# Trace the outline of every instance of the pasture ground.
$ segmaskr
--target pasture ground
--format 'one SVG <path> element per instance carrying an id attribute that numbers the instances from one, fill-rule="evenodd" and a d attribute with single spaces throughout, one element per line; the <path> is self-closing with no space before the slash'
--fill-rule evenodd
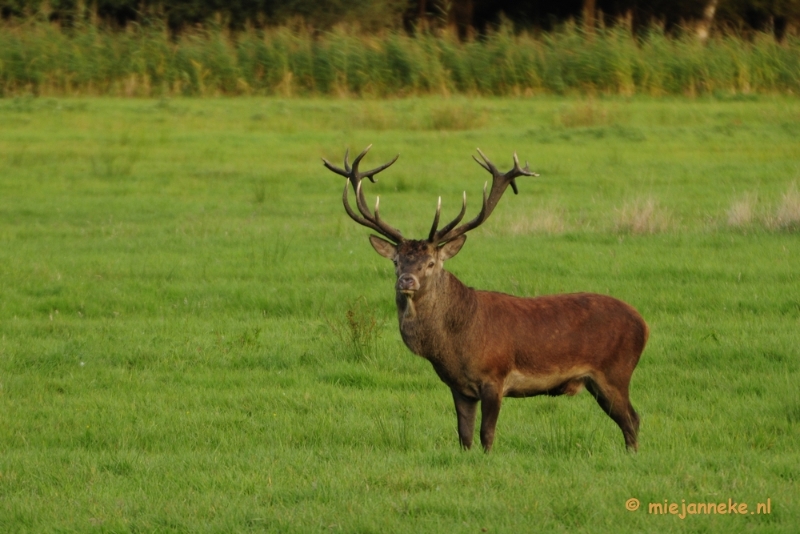
<path id="1" fill-rule="evenodd" d="M 781 97 L 717 99 L 437 98 L 386 100 L 205 99 L 201 100 L 0 99 L 0 532 L 530 532 L 795 532 L 800 522 L 800 348 L 800 197 L 800 100 Z M 509 399 L 503 404 L 493 453 L 459 451 L 450 394 L 425 361 L 405 350 L 397 331 L 390 264 L 370 249 L 367 230 L 349 220 L 341 207 L 342 180 L 321 167 L 320 156 L 340 163 L 345 146 L 356 152 L 373 142 L 366 166 L 402 155 L 365 193 L 382 195 L 381 215 L 412 237 L 425 235 L 440 194 L 444 218 L 454 216 L 466 189 L 469 217 L 477 211 L 486 174 L 469 158 L 477 145 L 501 168 L 508 168 L 514 150 L 542 176 L 518 179 L 520 194 L 507 193 L 494 214 L 447 267 L 469 285 L 523 295 L 589 290 L 611 294 L 634 305 L 651 325 L 651 339 L 633 378 L 630 396 L 642 419 L 639 454 L 625 453 L 621 432 L 586 392 L 573 398 Z M 746 514 L 648 514 L 649 503 L 724 503 L 748 504 Z M 769 499 L 771 513 L 749 514 Z M 636 512 L 625 509 L 631 497 L 643 503 Z"/>

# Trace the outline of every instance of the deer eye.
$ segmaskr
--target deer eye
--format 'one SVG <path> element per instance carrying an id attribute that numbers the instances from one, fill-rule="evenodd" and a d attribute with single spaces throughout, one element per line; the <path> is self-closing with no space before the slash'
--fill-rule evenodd
<path id="1" fill-rule="evenodd" d="M 432 261 L 428 264 L 428 268 L 433 268 L 435 264 L 435 263 L 436 262 Z"/>

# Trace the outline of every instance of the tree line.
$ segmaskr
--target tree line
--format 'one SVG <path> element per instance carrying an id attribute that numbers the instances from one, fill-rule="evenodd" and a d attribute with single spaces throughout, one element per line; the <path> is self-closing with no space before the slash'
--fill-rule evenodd
<path id="1" fill-rule="evenodd" d="M 697 28 L 701 35 L 713 27 L 744 34 L 754 30 L 773 32 L 780 40 L 786 32 L 796 33 L 800 27 L 800 0 L 230 0 L 0 0 L 0 17 L 10 21 L 36 18 L 57 22 L 66 27 L 88 21 L 115 28 L 123 28 L 132 23 L 164 22 L 175 34 L 189 28 L 212 24 L 236 31 L 247 27 L 260 28 L 298 23 L 323 32 L 339 24 L 357 25 L 365 31 L 397 30 L 402 28 L 409 32 L 446 27 L 456 30 L 461 37 L 483 32 L 506 19 L 519 29 L 551 30 L 570 20 L 581 22 L 588 30 L 599 25 L 629 24 L 634 31 L 659 24 L 668 32 L 681 28 Z"/>

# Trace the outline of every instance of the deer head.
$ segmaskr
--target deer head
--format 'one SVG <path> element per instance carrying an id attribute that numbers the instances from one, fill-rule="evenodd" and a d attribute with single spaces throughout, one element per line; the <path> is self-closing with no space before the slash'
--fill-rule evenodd
<path id="1" fill-rule="evenodd" d="M 345 211 L 354 221 L 379 233 L 386 239 L 372 235 L 369 239 L 374 249 L 381 255 L 393 261 L 397 278 L 395 287 L 397 291 L 413 299 L 424 295 L 430 285 L 442 271 L 444 262 L 457 254 L 466 240 L 466 233 L 479 226 L 489 217 L 508 186 L 518 193 L 515 179 L 520 176 L 539 176 L 529 170 L 528 164 L 521 169 L 516 153 L 513 157 L 514 165 L 510 171 L 502 174 L 478 148 L 482 162 L 473 156 L 476 162 L 492 174 L 492 186 L 487 198 L 487 184 L 484 185 L 482 209 L 475 218 L 459 226 L 466 212 L 466 191 L 463 195 L 460 213 L 449 223 L 442 228 L 438 228 L 441 212 L 441 197 L 439 197 L 436 212 L 428 238 L 424 240 L 406 240 L 400 231 L 384 222 L 379 215 L 380 198 L 378 196 L 373 213 L 367 206 L 361 185 L 363 178 L 367 178 L 374 183 L 376 174 L 390 166 L 398 159 L 399 155 L 390 161 L 370 171 L 360 172 L 358 166 L 372 145 L 368 145 L 354 160 L 352 166 L 348 162 L 349 150 L 345 153 L 343 169 L 335 166 L 323 159 L 324 166 L 347 179 L 342 196 Z M 353 211 L 348 198 L 348 185 L 352 185 L 356 198 L 356 206 L 360 215 Z"/>

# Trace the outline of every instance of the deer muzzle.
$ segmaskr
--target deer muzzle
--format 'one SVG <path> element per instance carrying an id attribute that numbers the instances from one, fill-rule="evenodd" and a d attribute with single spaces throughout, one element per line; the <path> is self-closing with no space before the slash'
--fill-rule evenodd
<path id="1" fill-rule="evenodd" d="M 411 295 L 420 288 L 420 284 L 416 276 L 406 273 L 399 276 L 396 283 L 396 290 L 404 293 L 408 295 Z"/>

